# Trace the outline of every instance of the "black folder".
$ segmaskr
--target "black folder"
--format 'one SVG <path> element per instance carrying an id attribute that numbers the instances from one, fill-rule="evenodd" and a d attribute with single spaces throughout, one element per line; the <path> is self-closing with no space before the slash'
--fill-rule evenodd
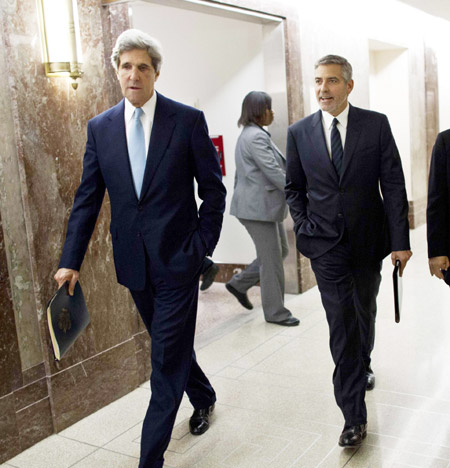
<path id="1" fill-rule="evenodd" d="M 47 317 L 49 330 L 53 349 L 56 360 L 60 360 L 67 352 L 90 322 L 90 318 L 80 283 L 77 282 L 74 289 L 74 295 L 70 296 L 68 292 L 68 282 L 61 286 L 49 302 L 47 308 Z"/>
<path id="2" fill-rule="evenodd" d="M 400 260 L 396 260 L 394 269 L 393 274 L 393 282 L 394 298 L 395 320 L 396 324 L 400 322 L 400 316 L 402 300 L 402 280 L 399 274 L 401 264 Z"/>

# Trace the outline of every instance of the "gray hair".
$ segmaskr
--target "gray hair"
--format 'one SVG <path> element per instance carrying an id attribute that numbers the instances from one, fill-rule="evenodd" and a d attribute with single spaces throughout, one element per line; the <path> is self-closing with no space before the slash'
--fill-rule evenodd
<path id="1" fill-rule="evenodd" d="M 352 79 L 352 66 L 344 57 L 336 55 L 330 55 L 332 54 L 324 56 L 315 63 L 315 70 L 321 65 L 325 65 L 332 64 L 340 65 L 342 68 L 342 74 L 346 83 Z"/>
<path id="2" fill-rule="evenodd" d="M 119 35 L 111 55 L 111 62 L 115 70 L 117 71 L 120 63 L 120 56 L 123 52 L 135 49 L 146 50 L 152 62 L 153 67 L 156 73 L 160 71 L 162 60 L 162 47 L 158 41 L 142 31 L 135 29 L 128 29 Z"/>

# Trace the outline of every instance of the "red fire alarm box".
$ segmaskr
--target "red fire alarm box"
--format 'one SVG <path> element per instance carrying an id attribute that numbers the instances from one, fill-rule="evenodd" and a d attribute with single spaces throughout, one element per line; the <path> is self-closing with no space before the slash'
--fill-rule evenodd
<path id="1" fill-rule="evenodd" d="M 211 136 L 211 139 L 214 145 L 219 156 L 219 160 L 222 172 L 222 175 L 225 176 L 226 174 L 224 156 L 223 136 L 221 135 L 217 135 L 219 136 Z"/>

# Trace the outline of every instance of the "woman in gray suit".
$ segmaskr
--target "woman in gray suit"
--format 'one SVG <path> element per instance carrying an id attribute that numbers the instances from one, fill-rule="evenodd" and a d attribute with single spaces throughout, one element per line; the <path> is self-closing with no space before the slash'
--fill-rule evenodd
<path id="1" fill-rule="evenodd" d="M 260 282 L 262 305 L 266 322 L 287 326 L 297 326 L 299 322 L 284 305 L 284 276 L 283 261 L 289 252 L 283 221 L 288 213 L 284 195 L 285 177 L 285 158 L 272 141 L 269 134 L 263 127 L 272 124 L 274 116 L 271 106 L 271 97 L 265 92 L 252 91 L 244 99 L 238 125 L 244 127 L 238 139 L 235 152 L 236 170 L 235 181 L 230 213 L 238 218 L 247 230 L 255 245 L 257 257 L 244 271 L 235 275 L 226 285 L 227 290 L 235 296 L 242 305 L 248 309 L 254 308 L 247 297 L 247 289 Z"/>

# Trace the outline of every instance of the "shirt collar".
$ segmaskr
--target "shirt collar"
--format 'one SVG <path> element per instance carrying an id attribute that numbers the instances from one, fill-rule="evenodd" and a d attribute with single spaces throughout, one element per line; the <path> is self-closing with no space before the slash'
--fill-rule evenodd
<path id="1" fill-rule="evenodd" d="M 346 107 L 336 118 L 341 126 L 345 129 L 346 129 L 348 121 L 349 108 L 349 104 L 347 101 L 347 105 Z M 333 120 L 335 117 L 329 113 L 327 112 L 321 111 L 322 113 L 322 118 L 324 125 L 325 129 L 331 129 L 332 124 Z"/>
<path id="2" fill-rule="evenodd" d="M 143 112 L 145 116 L 147 116 L 150 120 L 152 122 L 154 118 L 155 108 L 156 108 L 157 94 L 155 90 L 152 96 L 142 107 Z M 131 119 L 135 110 L 135 108 L 126 97 L 125 99 L 125 122 L 129 122 Z"/>

